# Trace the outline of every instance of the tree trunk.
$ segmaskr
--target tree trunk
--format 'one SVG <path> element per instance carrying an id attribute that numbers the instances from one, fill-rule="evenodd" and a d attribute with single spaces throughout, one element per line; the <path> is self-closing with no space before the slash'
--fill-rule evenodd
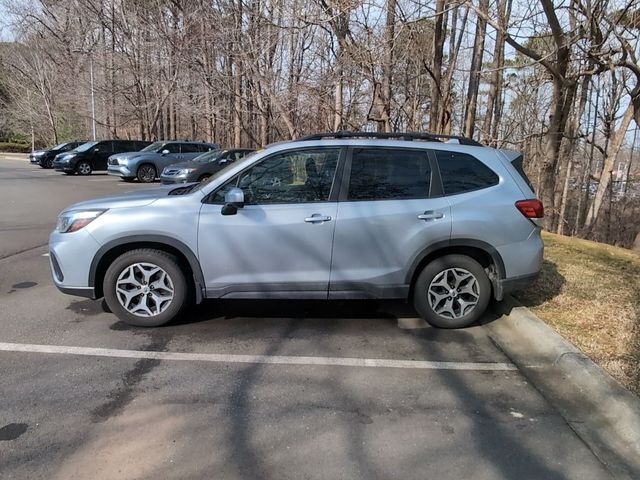
<path id="1" fill-rule="evenodd" d="M 613 138 L 601 171 L 597 190 L 594 199 L 590 206 L 584 226 L 585 230 L 592 228 L 597 220 L 604 198 L 607 189 L 611 179 L 611 175 L 617 155 L 621 147 L 632 119 L 634 118 L 634 109 L 633 104 L 629 104 L 623 116 L 620 126 L 613 136 Z"/>
<path id="2" fill-rule="evenodd" d="M 442 75 L 442 71 L 443 53 L 446 33 L 443 28 L 444 20 L 446 14 L 445 9 L 445 0 L 436 0 L 436 22 L 435 20 L 433 43 L 434 51 L 432 71 L 431 87 L 430 130 L 435 133 L 441 133 L 441 107 L 442 87 L 441 83 Z"/>
<path id="3" fill-rule="evenodd" d="M 480 13 L 477 17 L 477 21 L 472 58 L 467 94 L 467 98 L 464 118 L 463 135 L 472 139 L 475 128 L 478 92 L 480 82 L 487 22 L 485 18 L 488 13 L 489 5 L 489 0 L 480 0 L 479 7 Z"/>

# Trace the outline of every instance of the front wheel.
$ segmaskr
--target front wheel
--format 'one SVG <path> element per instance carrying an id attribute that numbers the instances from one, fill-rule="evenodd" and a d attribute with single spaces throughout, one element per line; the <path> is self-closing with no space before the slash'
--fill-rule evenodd
<path id="1" fill-rule="evenodd" d="M 92 167 L 90 163 L 85 161 L 82 161 L 77 164 L 76 168 L 76 172 L 80 175 L 90 175 L 92 171 Z"/>
<path id="2" fill-rule="evenodd" d="M 174 319 L 182 310 L 187 303 L 188 289 L 185 276 L 176 257 L 163 251 L 152 249 L 137 249 L 122 254 L 108 267 L 104 280 L 104 296 L 109 309 L 121 320 L 130 325 L 146 327 L 160 326 Z"/>
<path id="3" fill-rule="evenodd" d="M 441 257 L 428 264 L 419 275 L 414 286 L 413 299 L 414 306 L 419 314 L 431 325 L 442 328 L 459 328 L 468 326 L 478 320 L 485 311 L 489 302 L 491 294 L 491 284 L 482 266 L 476 261 L 468 256 L 455 254 Z"/>
<path id="4" fill-rule="evenodd" d="M 156 171 L 153 165 L 146 164 L 141 166 L 140 166 L 137 172 L 137 176 L 138 180 L 142 183 L 150 183 L 154 181 L 156 177 Z"/>

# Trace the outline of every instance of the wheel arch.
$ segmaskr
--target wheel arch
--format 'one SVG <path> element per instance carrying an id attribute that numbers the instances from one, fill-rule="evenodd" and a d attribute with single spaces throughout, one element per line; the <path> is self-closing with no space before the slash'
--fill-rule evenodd
<path id="1" fill-rule="evenodd" d="M 154 248 L 175 255 L 180 261 L 182 266 L 186 271 L 189 284 L 194 287 L 196 302 L 200 303 L 204 297 L 204 277 L 198 259 L 191 249 L 181 241 L 174 238 L 160 235 L 138 235 L 120 238 L 107 243 L 100 248 L 91 262 L 89 274 L 88 285 L 94 288 L 96 298 L 103 297 L 103 282 L 106 271 L 115 258 L 128 251 L 141 248 Z"/>
<path id="2" fill-rule="evenodd" d="M 502 300 L 503 296 L 502 287 L 500 280 L 505 278 L 506 274 L 504 263 L 502 258 L 498 251 L 488 243 L 473 239 L 457 239 L 448 241 L 438 242 L 428 247 L 421 252 L 414 258 L 408 271 L 406 280 L 410 287 L 409 292 L 409 298 L 412 298 L 415 282 L 418 276 L 425 266 L 436 258 L 451 254 L 459 254 L 468 256 L 472 258 L 482 265 L 488 273 L 489 279 L 492 285 L 493 295 L 496 300 Z"/>

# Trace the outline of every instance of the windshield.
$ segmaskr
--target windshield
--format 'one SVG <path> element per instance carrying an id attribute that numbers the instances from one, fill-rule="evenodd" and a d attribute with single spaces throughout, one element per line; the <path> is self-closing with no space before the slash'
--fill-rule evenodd
<path id="1" fill-rule="evenodd" d="M 66 142 L 57 145 L 51 148 L 52 151 L 56 151 L 61 149 L 65 147 L 70 142 Z"/>
<path id="2" fill-rule="evenodd" d="M 79 152 L 83 152 L 88 150 L 92 147 L 96 145 L 99 142 L 87 142 L 76 148 L 75 151 Z"/>
<path id="3" fill-rule="evenodd" d="M 238 161 L 230 163 L 220 170 L 216 172 L 209 177 L 205 180 L 199 183 L 193 191 L 199 191 L 202 187 L 215 180 L 226 173 L 229 169 L 242 165 L 253 158 L 257 154 L 262 152 L 264 150 L 257 150 L 248 154 Z"/>
<path id="4" fill-rule="evenodd" d="M 164 144 L 164 142 L 155 142 L 141 150 L 141 152 L 147 152 L 152 151 L 154 152 L 160 149 Z"/>
<path id="5" fill-rule="evenodd" d="M 224 151 L 222 150 L 214 150 L 207 152 L 196 157 L 191 161 L 199 164 L 205 164 L 216 160 Z"/>

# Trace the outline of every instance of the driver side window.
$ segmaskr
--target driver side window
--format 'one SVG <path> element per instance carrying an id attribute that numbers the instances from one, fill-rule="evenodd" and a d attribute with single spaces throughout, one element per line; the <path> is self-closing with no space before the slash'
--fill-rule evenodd
<path id="1" fill-rule="evenodd" d="M 282 204 L 316 202 L 327 201 L 338 161 L 340 149 L 336 148 L 328 149 L 321 149 L 286 152 L 272 156 L 257 164 L 241 175 L 238 185 L 244 192 L 246 204 Z"/>

